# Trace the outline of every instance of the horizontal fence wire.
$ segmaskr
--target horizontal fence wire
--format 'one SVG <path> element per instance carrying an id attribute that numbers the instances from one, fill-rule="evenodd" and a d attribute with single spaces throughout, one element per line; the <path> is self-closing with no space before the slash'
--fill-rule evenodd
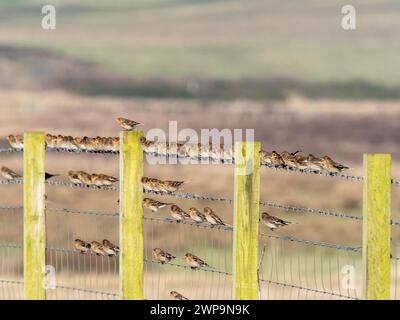
<path id="1" fill-rule="evenodd" d="M 260 279 L 261 282 L 272 284 L 289 288 L 302 290 L 315 293 L 328 295 L 353 300 L 359 300 L 358 298 L 337 293 L 329 292 L 317 289 L 310 288 L 301 286 L 299 285 L 295 285 L 286 283 L 278 282 L 270 280 Z"/>
<path id="2" fill-rule="evenodd" d="M 286 211 L 302 213 L 314 214 L 322 216 L 328 216 L 332 217 L 362 221 L 364 217 L 357 215 L 337 212 L 329 210 L 317 209 L 306 207 L 300 207 L 289 205 L 272 202 L 265 202 L 261 201 L 260 204 L 262 206 L 285 210 Z M 144 190 L 144 193 L 162 196 L 168 196 L 183 199 L 195 200 L 210 201 L 234 203 L 232 199 L 221 197 L 217 197 L 209 195 L 202 195 L 190 193 L 173 193 L 149 190 Z M 120 189 L 116 187 L 103 187 L 69 183 L 60 181 L 48 181 L 47 184 L 58 187 L 63 186 L 61 187 L 79 188 L 97 190 L 103 190 L 116 192 Z M 15 206 L 0 206 L 0 209 L 18 209 L 21 207 Z M 396 226 L 400 226 L 400 221 L 395 220 L 391 220 L 391 225 Z M 3 181 L 10 181 L 8 180 L 0 180 L 1 185 Z M 79 212 L 79 209 L 69 209 L 74 210 Z"/>
<path id="3" fill-rule="evenodd" d="M 290 172 L 295 172 L 299 173 L 316 175 L 328 177 L 339 177 L 350 181 L 354 181 L 363 182 L 364 178 L 362 176 L 350 175 L 343 173 L 335 173 L 324 171 L 316 171 L 308 169 L 300 169 L 292 167 L 286 166 L 276 166 L 269 164 L 261 164 L 262 167 L 265 167 L 278 170 L 284 170 Z M 197 161 L 201 163 L 220 164 L 234 164 L 234 160 L 225 160 L 217 159 L 210 157 L 207 158 L 203 157 L 192 157 L 177 155 L 169 155 L 153 153 L 149 153 L 145 152 L 147 154 L 155 157 L 166 158 L 183 159 Z M 119 151 L 111 151 L 91 150 L 75 149 L 53 148 L 46 148 L 47 151 L 52 152 L 65 153 L 90 154 L 115 155 L 119 155 Z M 6 148 L 0 148 L 0 153 L 15 153 L 22 152 L 24 149 Z M 391 179 L 391 183 L 394 185 L 400 185 L 400 179 Z"/>
<path id="4" fill-rule="evenodd" d="M 336 244 L 332 243 L 313 240 L 309 240 L 296 237 L 288 236 L 283 236 L 271 235 L 263 233 L 261 233 L 260 236 L 270 238 L 293 242 L 302 243 L 308 245 L 323 247 L 329 248 L 331 249 L 347 251 L 355 252 L 359 253 L 363 251 L 361 247 L 353 247 Z"/>
<path id="5" fill-rule="evenodd" d="M 73 287 L 61 286 L 56 285 L 55 288 L 57 289 L 61 289 L 74 291 L 78 292 L 94 294 L 99 295 L 103 295 L 117 298 L 121 296 L 119 294 L 106 292 L 95 290 L 85 289 Z M 52 289 L 48 289 L 46 290 L 50 290 Z"/>
<path id="6" fill-rule="evenodd" d="M 194 271 L 194 272 L 198 270 L 200 271 L 212 273 L 220 274 L 228 276 L 232 276 L 232 273 L 227 272 L 210 268 L 198 268 L 194 270 L 192 270 L 190 266 L 181 264 L 171 263 L 171 262 L 163 264 L 157 261 L 146 259 L 143 260 L 147 263 L 151 263 L 156 264 L 163 266 L 163 267 L 168 266 L 185 269 L 189 270 Z"/>

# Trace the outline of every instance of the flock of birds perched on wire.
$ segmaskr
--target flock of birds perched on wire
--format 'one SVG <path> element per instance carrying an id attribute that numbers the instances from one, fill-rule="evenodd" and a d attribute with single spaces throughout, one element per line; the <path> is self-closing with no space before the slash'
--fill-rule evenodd
<path id="1" fill-rule="evenodd" d="M 188 143 L 163 142 L 148 140 L 142 136 L 141 143 L 144 152 L 152 154 L 171 156 L 180 156 L 194 159 L 203 158 L 209 158 L 217 160 L 230 161 L 234 160 L 234 146 L 221 144 L 204 144 L 200 143 L 196 144 Z M 284 151 L 280 153 L 274 150 L 271 153 L 263 150 L 260 153 L 260 160 L 262 164 L 279 168 L 284 167 L 317 172 L 325 171 L 329 173 L 339 173 L 350 168 L 333 160 L 329 156 L 317 157 L 312 154 L 302 155 L 300 151 L 292 152 Z M 120 147 L 120 141 L 119 137 L 78 137 L 46 134 L 46 147 L 53 149 L 77 150 L 86 151 L 106 151 L 118 152 Z M 23 149 L 24 143 L 22 135 L 9 135 L 8 140 L 12 148 L 19 149 Z M 118 118 L 117 121 L 124 130 L 132 130 L 140 123 L 124 118 Z"/>
<path id="2" fill-rule="evenodd" d="M 152 141 L 142 137 L 140 141 L 145 153 L 169 156 L 179 156 L 193 158 L 210 158 L 218 160 L 234 160 L 234 146 L 219 145 L 211 144 L 207 145 L 201 144 L 175 143 Z M 261 164 L 278 168 L 283 167 L 318 172 L 339 173 L 350 168 L 334 161 L 329 156 L 317 157 L 311 154 L 304 156 L 298 151 L 292 153 L 285 151 L 279 153 L 275 151 L 269 152 L 262 150 L 259 155 Z M 56 149 L 91 151 L 118 152 L 120 148 L 120 139 L 116 137 L 77 137 L 46 134 L 46 147 Z M 155 212 L 165 207 L 170 207 L 170 216 L 178 222 L 189 220 L 196 223 L 207 223 L 211 225 L 226 225 L 222 219 L 209 207 L 205 207 L 202 212 L 192 206 L 187 212 L 175 204 L 163 202 L 149 198 L 143 198 L 143 207 Z M 109 187 L 120 180 L 110 175 L 93 173 L 91 174 L 84 171 L 68 171 L 67 178 L 74 184 L 92 185 L 102 187 Z M 91 252 L 97 256 L 104 256 L 115 257 L 120 251 L 119 247 L 104 238 L 102 243 L 95 241 L 89 243 L 77 238 L 74 242 L 74 248 L 82 254 Z M 142 182 L 144 190 L 172 194 L 183 189 L 184 181 L 160 180 L 155 178 L 143 177 Z M 271 231 L 294 223 L 273 216 L 264 211 L 259 218 Z M 185 260 L 191 269 L 206 268 L 211 268 L 206 262 L 191 253 L 185 253 Z M 153 253 L 154 260 L 162 264 L 169 263 L 177 257 L 159 248 L 154 248 Z M 12 148 L 23 149 L 24 143 L 22 135 L 9 135 L 8 140 Z M 125 130 L 134 130 L 140 123 L 120 117 L 116 121 Z M 8 180 L 22 179 L 22 176 L 6 167 L 1 167 L 1 175 Z M 184 296 L 175 291 L 171 291 L 170 296 L 177 300 L 188 300 Z M 45 173 L 45 180 L 61 175 Z"/>

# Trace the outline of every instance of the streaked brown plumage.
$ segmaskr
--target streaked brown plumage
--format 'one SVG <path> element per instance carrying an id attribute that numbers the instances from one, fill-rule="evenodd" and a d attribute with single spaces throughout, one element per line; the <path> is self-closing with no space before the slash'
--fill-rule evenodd
<path id="1" fill-rule="evenodd" d="M 119 181 L 119 179 L 115 177 L 103 174 L 91 174 L 90 180 L 91 182 L 91 184 L 98 186 L 112 186 L 114 183 Z"/>
<path id="2" fill-rule="evenodd" d="M 176 300 L 189 300 L 189 299 L 185 297 L 181 294 L 175 291 L 171 291 L 170 294 L 171 297 Z"/>
<path id="3" fill-rule="evenodd" d="M 22 179 L 22 176 L 8 168 L 8 167 L 3 166 L 1 169 L 1 175 L 6 179 L 11 180 L 18 179 Z"/>
<path id="4" fill-rule="evenodd" d="M 271 161 L 274 166 L 281 166 L 285 165 L 285 163 L 281 156 L 280 155 L 280 154 L 275 151 L 272 151 L 271 154 Z"/>
<path id="5" fill-rule="evenodd" d="M 322 164 L 322 160 L 321 159 L 317 157 L 312 154 L 309 154 L 307 158 L 307 164 L 308 164 L 307 168 L 313 171 L 322 171 L 324 168 Z"/>
<path id="6" fill-rule="evenodd" d="M 88 253 L 91 248 L 91 245 L 88 243 L 84 241 L 79 239 L 75 239 L 74 244 L 74 248 L 79 251 L 80 251 L 81 254 L 85 254 Z"/>
<path id="7" fill-rule="evenodd" d="M 266 212 L 263 212 L 261 217 L 261 221 L 271 230 L 290 225 L 291 224 L 295 224 L 292 222 L 283 220 L 276 217 L 270 215 Z"/>
<path id="8" fill-rule="evenodd" d="M 8 141 L 10 144 L 12 148 L 19 149 L 23 149 L 24 144 L 23 143 L 23 136 L 21 135 L 9 135 L 8 137 Z"/>
<path id="9" fill-rule="evenodd" d="M 225 224 L 220 217 L 218 217 L 210 207 L 205 207 L 204 210 L 204 214 L 206 219 L 210 224 L 215 225 L 225 225 Z"/>
<path id="10" fill-rule="evenodd" d="M 341 164 L 334 161 L 328 156 L 324 156 L 322 159 L 322 164 L 325 170 L 326 170 L 331 173 L 338 173 L 348 169 L 350 169 L 350 168 L 346 166 Z"/>
<path id="11" fill-rule="evenodd" d="M 96 241 L 92 241 L 90 245 L 91 247 L 91 251 L 98 256 L 102 256 L 106 255 L 106 254 L 104 250 L 103 245 Z"/>
<path id="12" fill-rule="evenodd" d="M 297 165 L 296 158 L 295 154 L 292 154 L 286 151 L 283 151 L 280 155 L 286 166 L 292 167 L 296 168 Z"/>
<path id="13" fill-rule="evenodd" d="M 105 238 L 102 242 L 103 247 L 103 251 L 110 257 L 115 256 L 120 252 L 120 248 L 117 246 L 113 244 L 113 243 L 106 239 Z"/>
<path id="14" fill-rule="evenodd" d="M 162 264 L 164 264 L 176 259 L 176 257 L 169 253 L 159 248 L 154 248 L 152 252 L 154 259 Z"/>
<path id="15" fill-rule="evenodd" d="M 190 269 L 194 269 L 206 267 L 210 267 L 207 263 L 198 257 L 193 254 L 189 253 L 185 253 L 186 263 L 192 268 Z"/>
<path id="16" fill-rule="evenodd" d="M 136 126 L 140 124 L 140 123 L 122 117 L 118 117 L 120 118 L 117 118 L 117 122 L 124 130 L 128 130 L 129 131 L 134 130 Z"/>
<path id="17" fill-rule="evenodd" d="M 207 221 L 206 216 L 197 209 L 193 207 L 191 207 L 188 211 L 190 217 L 193 221 L 201 223 L 201 222 L 205 222 Z"/>
<path id="18" fill-rule="evenodd" d="M 272 164 L 271 153 L 267 152 L 268 151 L 261 150 L 260 153 L 260 160 L 262 164 L 272 165 L 270 164 Z"/>
<path id="19" fill-rule="evenodd" d="M 189 217 L 191 216 L 179 207 L 176 205 L 172 205 L 170 210 L 170 214 L 175 220 L 180 221 L 191 218 Z"/>
<path id="20" fill-rule="evenodd" d="M 143 201 L 143 207 L 148 209 L 152 211 L 152 212 L 156 212 L 160 209 L 173 204 L 171 203 L 166 203 L 152 199 L 148 198 L 144 198 Z"/>

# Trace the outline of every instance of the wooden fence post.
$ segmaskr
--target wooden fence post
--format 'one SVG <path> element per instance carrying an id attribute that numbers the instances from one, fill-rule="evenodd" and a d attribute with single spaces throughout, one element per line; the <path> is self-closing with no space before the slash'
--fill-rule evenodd
<path id="1" fill-rule="evenodd" d="M 24 298 L 27 300 L 46 300 L 45 278 L 46 276 L 44 270 L 45 265 L 46 247 L 45 212 L 45 134 L 37 132 L 29 132 L 24 134 Z"/>
<path id="2" fill-rule="evenodd" d="M 259 155 L 262 145 L 258 142 L 237 142 L 235 145 L 235 176 L 234 199 L 233 254 L 233 299 L 238 300 L 258 300 L 258 254 L 259 232 L 259 220 L 260 214 L 259 210 L 260 194 L 260 159 Z"/>
<path id="3" fill-rule="evenodd" d="M 390 299 L 390 270 L 391 266 L 390 257 L 390 244 L 391 238 L 390 234 L 391 228 L 390 221 L 391 167 L 391 155 L 387 154 L 364 154 L 364 175 L 363 198 L 363 295 L 364 299 L 373 300 L 377 300 Z"/>
<path id="4" fill-rule="evenodd" d="M 143 265 L 144 261 L 143 226 L 143 188 L 141 180 L 143 176 L 143 151 L 140 142 L 143 132 L 131 131 L 125 131 L 120 133 L 120 240 L 121 251 L 120 262 L 120 287 L 122 299 L 129 300 L 144 300 L 144 269 Z"/>

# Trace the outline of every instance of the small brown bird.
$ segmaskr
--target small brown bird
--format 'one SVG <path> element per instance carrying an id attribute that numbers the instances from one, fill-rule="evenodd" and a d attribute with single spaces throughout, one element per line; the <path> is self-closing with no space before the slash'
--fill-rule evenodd
<path id="1" fill-rule="evenodd" d="M 296 154 L 295 157 L 296 168 L 303 170 L 308 168 L 308 161 L 307 157 L 300 155 Z"/>
<path id="2" fill-rule="evenodd" d="M 290 167 L 295 167 L 297 166 L 296 155 L 295 153 L 290 153 L 286 151 L 283 151 L 280 155 L 285 164 L 286 165 Z"/>
<path id="3" fill-rule="evenodd" d="M 50 134 L 46 134 L 46 146 L 49 148 L 57 148 L 57 136 L 52 135 Z"/>
<path id="4" fill-rule="evenodd" d="M 140 140 L 140 142 L 142 146 L 143 151 L 147 153 L 155 153 L 156 151 L 156 142 L 151 140 L 147 140 L 145 137 L 141 137 Z"/>
<path id="5" fill-rule="evenodd" d="M 201 222 L 205 222 L 207 221 L 206 216 L 197 209 L 193 207 L 189 209 L 188 212 L 190 216 L 190 217 L 193 221 L 201 223 Z"/>
<path id="6" fill-rule="evenodd" d="M 183 187 L 184 181 L 174 181 L 166 180 L 168 181 L 163 181 L 162 186 L 163 184 L 163 191 L 164 191 L 168 192 L 173 193 L 180 190 L 183 190 Z"/>
<path id="7" fill-rule="evenodd" d="M 346 166 L 341 164 L 334 161 L 328 156 L 324 156 L 322 159 L 322 165 L 324 168 L 326 170 L 331 173 L 339 173 L 350 168 Z"/>
<path id="8" fill-rule="evenodd" d="M 321 159 L 317 157 L 312 154 L 309 154 L 307 158 L 307 168 L 313 171 L 322 171 L 324 168 L 322 164 L 322 160 Z"/>
<path id="9" fill-rule="evenodd" d="M 260 153 L 260 159 L 262 164 L 272 165 L 270 164 L 272 164 L 271 153 L 267 152 L 268 151 L 261 150 Z"/>
<path id="10" fill-rule="evenodd" d="M 103 247 L 103 251 L 110 257 L 115 256 L 120 252 L 120 248 L 109 241 L 110 240 L 104 239 L 102 242 Z"/>
<path id="11" fill-rule="evenodd" d="M 189 217 L 191 216 L 179 207 L 176 205 L 172 205 L 170 210 L 170 214 L 172 217 L 178 221 L 182 221 L 183 220 L 191 218 Z"/>
<path id="12" fill-rule="evenodd" d="M 2 167 L 1 169 L 1 173 L 4 178 L 11 180 L 17 179 L 21 179 L 23 177 L 10 169 L 6 167 Z M 47 180 L 51 178 L 60 175 L 52 174 L 45 172 L 45 180 Z"/>
<path id="13" fill-rule="evenodd" d="M 206 219 L 210 224 L 215 225 L 225 225 L 225 224 L 222 220 L 222 219 L 218 217 L 210 207 L 205 207 L 204 210 L 204 214 Z"/>
<path id="14" fill-rule="evenodd" d="M 273 231 L 275 229 L 282 227 L 287 226 L 291 224 L 295 224 L 294 222 L 286 221 L 275 217 L 270 215 L 266 212 L 263 212 L 262 215 L 261 219 L 264 224 Z"/>
<path id="15" fill-rule="evenodd" d="M 74 244 L 74 248 L 79 251 L 80 251 L 81 254 L 85 254 L 88 253 L 91 248 L 91 245 L 88 243 L 84 241 L 79 239 L 75 239 Z"/>
<path id="16" fill-rule="evenodd" d="M 8 138 L 8 140 L 12 148 L 19 149 L 23 149 L 24 145 L 23 140 L 23 136 L 21 135 L 9 135 Z"/>
<path id="17" fill-rule="evenodd" d="M 112 176 L 107 175 L 103 174 L 92 174 L 90 177 L 91 184 L 98 186 L 112 186 L 114 183 L 119 181 L 119 179 Z"/>
<path id="18" fill-rule="evenodd" d="M 98 256 L 102 256 L 106 255 L 105 251 L 104 250 L 103 245 L 96 241 L 92 241 L 90 245 L 91 247 L 91 251 L 94 253 Z"/>
<path id="19" fill-rule="evenodd" d="M 153 255 L 154 259 L 162 264 L 164 264 L 176 259 L 176 257 L 169 253 L 159 248 L 154 248 L 152 254 L 153 252 Z"/>
<path id="20" fill-rule="evenodd" d="M 171 297 L 175 300 L 189 300 L 189 299 L 185 297 L 181 294 L 175 291 L 171 291 L 170 294 Z"/>
<path id="21" fill-rule="evenodd" d="M 18 179 L 22 179 L 22 176 L 8 168 L 3 166 L 1 169 L 1 175 L 6 179 L 11 180 Z"/>
<path id="22" fill-rule="evenodd" d="M 280 154 L 275 151 L 272 151 L 271 154 L 271 161 L 274 166 L 281 166 L 285 165 L 285 163 L 281 156 L 280 155 Z"/>
<path id="23" fill-rule="evenodd" d="M 144 198 L 143 201 L 143 207 L 148 209 L 152 211 L 152 212 L 156 212 L 160 209 L 173 204 L 171 203 L 166 203 L 162 202 L 152 199 L 148 198 Z"/>
<path id="24" fill-rule="evenodd" d="M 125 130 L 129 131 L 134 130 L 136 126 L 140 124 L 140 123 L 122 117 L 118 117 L 120 118 L 117 118 L 117 123 Z"/>
<path id="25" fill-rule="evenodd" d="M 75 184 L 80 184 L 82 183 L 79 177 L 78 171 L 69 171 L 68 173 L 68 177 L 71 182 Z"/>
<path id="26" fill-rule="evenodd" d="M 86 172 L 82 171 L 78 171 L 77 173 L 78 177 L 81 182 L 79 183 L 84 184 L 90 185 L 92 184 L 91 175 Z"/>
<path id="27" fill-rule="evenodd" d="M 198 257 L 190 253 L 186 253 L 185 255 L 186 259 L 186 263 L 192 268 L 190 269 L 195 269 L 205 267 L 210 267 L 208 264 Z"/>

